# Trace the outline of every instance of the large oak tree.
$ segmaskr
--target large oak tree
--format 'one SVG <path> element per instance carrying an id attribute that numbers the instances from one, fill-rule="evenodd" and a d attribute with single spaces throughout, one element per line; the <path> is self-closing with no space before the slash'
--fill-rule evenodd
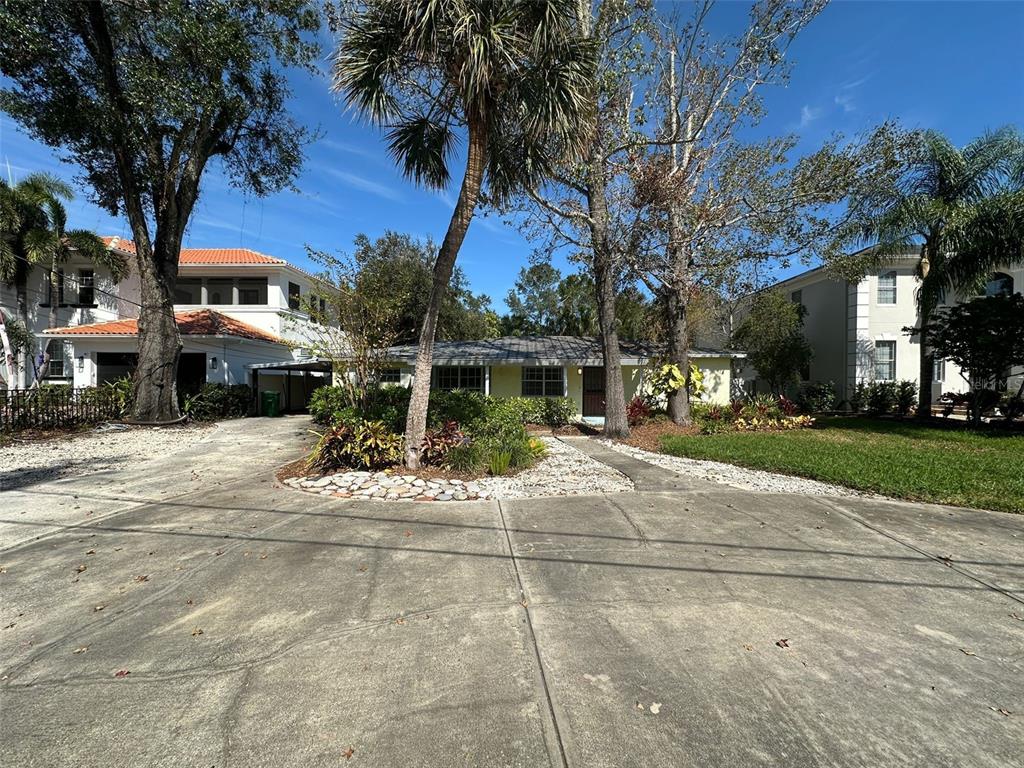
<path id="1" fill-rule="evenodd" d="M 293 182 L 308 133 L 290 118 L 285 105 L 289 94 L 283 67 L 312 68 L 319 49 L 310 37 L 319 27 L 319 10 L 307 0 L 211 0 L 202 3 L 168 0 L 39 3 L 35 0 L 6 0 L 0 7 L 0 70 L 9 80 L 0 93 L 0 106 L 40 141 L 62 150 L 65 159 L 80 166 L 97 202 L 112 213 L 128 216 L 142 291 L 133 415 L 138 421 L 171 421 L 179 416 L 175 379 L 181 343 L 172 312 L 181 241 L 199 195 L 203 176 L 211 160 L 219 160 L 233 185 L 261 196 Z"/>

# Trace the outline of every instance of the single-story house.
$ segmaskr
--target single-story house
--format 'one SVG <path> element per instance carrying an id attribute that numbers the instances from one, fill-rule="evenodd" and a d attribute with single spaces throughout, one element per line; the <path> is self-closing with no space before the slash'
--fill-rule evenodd
<path id="1" fill-rule="evenodd" d="M 595 337 L 553 336 L 530 336 L 468 341 L 443 341 L 435 343 L 432 389 L 469 389 L 500 397 L 568 396 L 575 401 L 578 415 L 584 417 L 603 417 L 605 410 L 605 385 L 601 340 Z M 745 355 L 741 352 L 710 349 L 690 349 L 691 360 L 704 374 L 705 402 L 726 404 L 741 385 L 734 374 Z M 659 358 L 663 351 L 658 345 L 621 341 L 620 346 L 626 401 L 643 391 L 643 377 L 651 362 Z M 383 372 L 382 381 L 408 386 L 412 381 L 417 351 L 416 344 L 389 348 L 387 358 L 392 367 Z"/>

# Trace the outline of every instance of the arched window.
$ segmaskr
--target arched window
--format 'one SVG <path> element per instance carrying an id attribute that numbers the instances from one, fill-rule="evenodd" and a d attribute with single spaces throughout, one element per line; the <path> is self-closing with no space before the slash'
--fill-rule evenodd
<path id="1" fill-rule="evenodd" d="M 1012 277 L 1004 273 L 998 272 L 991 275 L 985 285 L 984 296 L 988 297 L 997 296 L 1009 296 L 1013 294 L 1014 290 L 1014 282 Z"/>

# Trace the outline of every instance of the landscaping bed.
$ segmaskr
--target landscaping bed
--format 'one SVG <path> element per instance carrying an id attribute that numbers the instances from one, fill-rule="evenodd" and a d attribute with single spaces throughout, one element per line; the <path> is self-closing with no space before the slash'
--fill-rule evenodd
<path id="1" fill-rule="evenodd" d="M 543 459 L 512 474 L 494 477 L 452 472 L 432 467 L 415 472 L 398 467 L 373 472 L 366 470 L 342 470 L 332 473 L 308 474 L 305 460 L 292 463 L 278 472 L 278 480 L 289 487 L 326 496 L 382 501 L 465 501 L 552 496 L 582 495 L 631 491 L 634 485 L 624 475 L 589 457 L 551 435 L 539 437 L 546 447 Z"/>
<path id="2" fill-rule="evenodd" d="M 820 418 L 814 428 L 785 431 L 724 432 L 713 434 L 663 434 L 657 438 L 661 453 L 688 459 L 709 460 L 802 477 L 872 493 L 912 500 L 1011 512 L 1024 513 L 1024 436 L 996 431 L 983 432 L 933 427 L 906 421 L 860 417 Z"/>

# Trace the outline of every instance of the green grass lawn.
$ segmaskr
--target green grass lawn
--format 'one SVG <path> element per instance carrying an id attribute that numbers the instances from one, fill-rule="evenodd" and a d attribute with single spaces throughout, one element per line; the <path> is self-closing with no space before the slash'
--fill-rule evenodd
<path id="1" fill-rule="evenodd" d="M 662 452 L 677 456 L 711 460 L 816 479 L 857 489 L 907 499 L 1020 513 L 1024 513 L 1024 435 L 966 431 L 923 426 L 910 423 L 864 418 L 820 419 L 816 428 L 783 432 L 755 432 L 689 436 L 667 435 L 660 438 Z"/>

